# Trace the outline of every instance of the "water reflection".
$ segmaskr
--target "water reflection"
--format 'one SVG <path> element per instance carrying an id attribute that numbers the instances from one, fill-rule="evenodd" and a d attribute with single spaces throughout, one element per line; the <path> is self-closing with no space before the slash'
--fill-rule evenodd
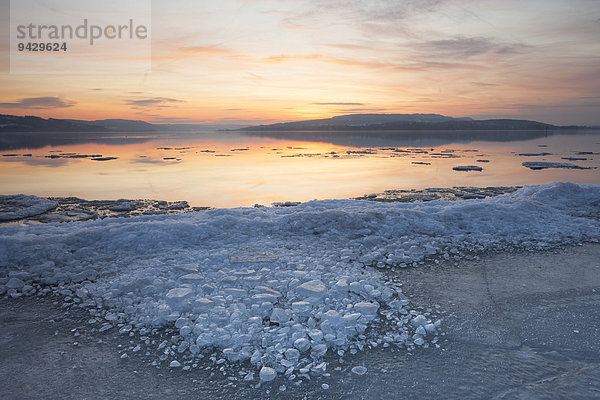
<path id="1" fill-rule="evenodd" d="M 586 159 L 568 161 L 586 168 L 600 168 L 600 154 L 578 155 L 581 151 L 600 153 L 600 131 L 546 132 L 270 132 L 222 132 L 213 130 L 181 133 L 172 132 L 93 134 L 1 134 L 0 185 L 3 193 L 23 193 L 47 196 L 76 196 L 89 199 L 146 198 L 172 201 L 187 200 L 193 206 L 247 206 L 284 201 L 305 201 L 317 198 L 348 198 L 395 189 L 460 186 L 508 186 L 566 181 L 582 183 L 600 183 L 600 175 L 596 169 L 576 170 L 556 169 L 533 171 L 523 166 L 522 162 L 565 162 L 568 157 Z M 479 165 L 483 171 L 455 171 L 453 167 Z"/>
<path id="2" fill-rule="evenodd" d="M 147 142 L 152 140 L 152 136 L 140 136 L 136 134 L 129 135 L 122 133 L 66 133 L 44 132 L 27 133 L 23 132 L 16 132 L 12 133 L 0 133 L 0 151 L 24 149 L 39 149 L 48 146 L 68 146 L 76 144 L 97 144 L 101 143 L 115 145 Z"/>
<path id="3" fill-rule="evenodd" d="M 266 138 L 273 138 L 281 140 L 303 140 L 315 142 L 325 142 L 343 146 L 366 147 L 397 146 L 402 147 L 412 146 L 417 147 L 434 147 L 457 143 L 467 144 L 474 142 L 507 142 L 524 141 L 554 136 L 595 134 L 594 130 L 553 130 L 543 131 L 538 130 L 534 131 L 332 131 L 328 132 L 318 131 L 253 131 L 243 132 L 247 135 Z"/>

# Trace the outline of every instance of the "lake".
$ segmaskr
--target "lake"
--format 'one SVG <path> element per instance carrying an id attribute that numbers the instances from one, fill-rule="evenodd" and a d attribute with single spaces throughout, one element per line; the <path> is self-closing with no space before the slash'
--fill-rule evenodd
<path id="1" fill-rule="evenodd" d="M 235 207 L 286 201 L 306 201 L 314 199 L 349 198 L 392 189 L 416 189 L 461 186 L 512 186 L 565 181 L 600 184 L 600 130 L 544 131 L 428 132 L 357 131 L 347 132 L 252 132 L 206 130 L 194 132 L 28 133 L 0 133 L 1 194 L 32 194 L 40 196 L 74 196 L 87 199 L 149 198 L 172 201 L 186 200 L 193 206 Z M 522 162 L 548 162 L 571 163 L 585 169 L 554 168 L 535 170 L 523 166 Z M 480 166 L 482 171 L 455 171 L 454 166 Z"/>

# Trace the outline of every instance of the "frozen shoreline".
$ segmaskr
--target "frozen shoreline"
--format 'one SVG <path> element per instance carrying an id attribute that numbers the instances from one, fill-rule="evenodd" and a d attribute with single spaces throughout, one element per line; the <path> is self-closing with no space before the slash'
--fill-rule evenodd
<path id="1" fill-rule="evenodd" d="M 42 223 L 84 221 L 108 218 L 130 217 L 154 215 L 169 215 L 208 210 L 213 207 L 207 206 L 203 207 L 189 206 L 188 201 L 177 201 L 173 202 L 145 199 L 87 200 L 75 197 L 50 197 L 46 200 L 40 198 L 39 204 L 26 211 L 24 210 L 35 196 L 12 195 L 0 195 L 0 224 L 8 222 L 13 223 Z M 414 189 L 406 190 L 390 190 L 380 193 L 373 193 L 355 197 L 355 199 L 379 202 L 400 202 L 404 203 L 423 202 L 438 200 L 453 201 L 458 200 L 483 199 L 511 193 L 515 191 L 520 187 L 454 187 L 452 188 L 433 188 L 418 190 Z M 288 201 L 271 204 L 277 207 L 284 207 L 297 206 L 299 202 Z M 257 203 L 254 207 L 263 207 Z"/>
<path id="2" fill-rule="evenodd" d="M 157 368 L 150 365 L 156 354 L 136 353 L 125 359 L 120 356 L 134 346 L 116 332 L 101 332 L 88 330 L 89 313 L 77 307 L 62 308 L 60 297 L 29 297 L 17 299 L 0 299 L 0 359 L 0 380 L 12 383 L 4 387 L 6 399 L 86 398 L 175 399 L 190 396 L 215 399 L 260 398 L 297 398 L 305 396 L 318 399 L 436 398 L 459 399 L 502 398 L 596 398 L 600 389 L 600 312 L 600 244 L 586 244 L 549 251 L 535 252 L 503 252 L 486 255 L 479 261 L 452 262 L 402 270 L 395 273 L 404 283 L 404 290 L 416 308 L 438 304 L 446 311 L 444 323 L 445 338 L 440 349 L 425 349 L 414 352 L 377 350 L 359 353 L 326 380 L 317 378 L 299 387 L 290 384 L 282 393 L 277 388 L 288 381 L 279 377 L 272 385 L 256 389 L 242 384 L 235 386 L 220 373 L 214 374 L 211 361 L 204 361 L 201 368 L 190 371 Z M 369 372 L 360 378 L 351 372 L 351 366 L 366 365 Z M 323 381 L 330 386 L 327 391 L 321 387 Z"/>
<path id="3" fill-rule="evenodd" d="M 295 386 L 328 376 L 364 350 L 372 352 L 381 348 L 411 352 L 440 347 L 440 311 L 433 303 L 416 309 L 403 291 L 401 275 L 391 275 L 410 266 L 476 260 L 487 251 L 537 250 L 600 240 L 600 186 L 559 183 L 526 187 L 506 196 L 455 202 L 386 203 L 349 200 L 314 201 L 291 207 L 220 209 L 191 214 L 113 218 L 64 224 L 40 224 L 0 227 L 0 293 L 12 298 L 51 293 L 60 295 L 64 307 L 84 307 L 92 314 L 88 329 L 130 336 L 131 348 L 123 357 L 134 357 L 146 344 L 163 353 L 152 361 L 154 366 L 197 370 L 208 357 L 215 371 L 223 372 L 232 384 L 258 387 L 280 377 Z M 150 339 L 161 331 L 171 335 L 167 339 Z M 355 369 L 355 374 L 362 375 L 365 370 Z"/>

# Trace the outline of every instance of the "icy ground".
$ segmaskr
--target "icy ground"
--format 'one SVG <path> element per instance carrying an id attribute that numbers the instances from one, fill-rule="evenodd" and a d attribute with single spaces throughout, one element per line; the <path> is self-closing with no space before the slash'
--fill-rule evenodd
<path id="1" fill-rule="evenodd" d="M 0 294 L 16 297 L 42 291 L 58 291 L 68 301 L 89 309 L 95 321 L 102 320 L 99 331 L 115 330 L 150 345 L 148 336 L 157 328 L 174 330 L 171 340 L 153 344 L 164 353 L 159 361 L 173 368 L 194 368 L 199 358 L 208 356 L 223 372 L 226 365 L 237 365 L 237 377 L 256 384 L 283 375 L 297 383 L 314 375 L 327 375 L 326 355 L 342 356 L 378 346 L 408 348 L 436 344 L 441 321 L 413 310 L 398 284 L 386 279 L 382 269 L 416 266 L 426 258 L 460 259 L 474 252 L 515 247 L 533 249 L 600 239 L 600 185 L 559 184 L 527 186 L 509 195 L 458 202 L 433 201 L 426 203 L 379 203 L 350 200 L 313 201 L 290 208 L 256 208 L 220 209 L 177 215 L 111 219 L 71 223 L 0 227 Z M 356 375 L 367 373 L 363 368 L 354 368 Z"/>

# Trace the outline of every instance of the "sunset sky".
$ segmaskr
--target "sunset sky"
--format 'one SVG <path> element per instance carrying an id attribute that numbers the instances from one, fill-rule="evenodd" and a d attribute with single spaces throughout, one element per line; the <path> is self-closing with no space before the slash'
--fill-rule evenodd
<path id="1" fill-rule="evenodd" d="M 244 0 L 196 1 L 152 1 L 152 69 L 142 74 L 18 74 L 0 73 L 0 113 L 76 119 L 126 118 L 158 122 L 253 124 L 326 117 L 351 113 L 437 113 L 456 117 L 467 116 L 478 118 L 523 118 L 558 124 L 600 124 L 600 0 L 505 0 L 501 1 L 427 0 L 340 1 L 334 0 Z M 5 54 L 7 37 L 2 39 Z"/>

